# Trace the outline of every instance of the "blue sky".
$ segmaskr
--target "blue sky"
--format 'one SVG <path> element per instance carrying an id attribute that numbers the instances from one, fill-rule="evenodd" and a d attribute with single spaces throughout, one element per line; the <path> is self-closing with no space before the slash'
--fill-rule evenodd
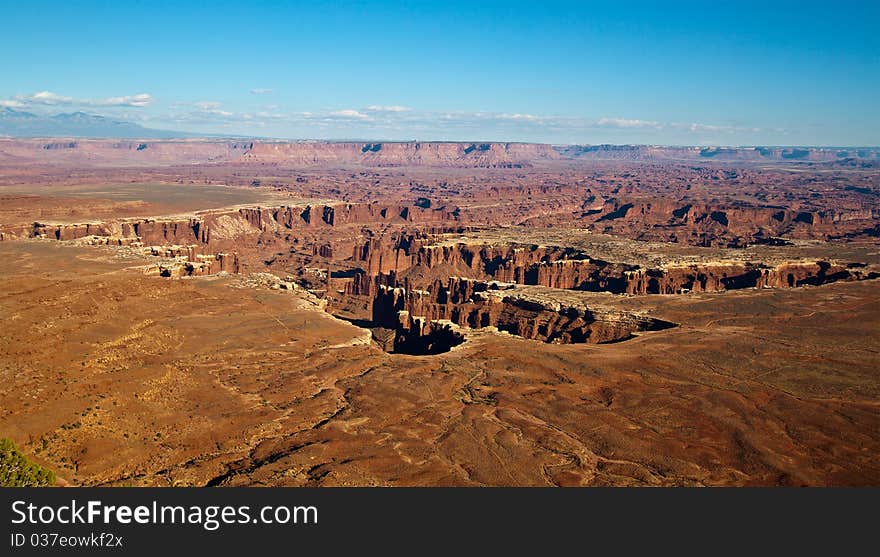
<path id="1" fill-rule="evenodd" d="M 718 145 L 880 145 L 880 2 L 656 2 L 287 2 L 27 2 L 0 0 L 0 106 L 41 113 L 83 111 L 136 121 L 150 127 L 213 133 L 297 138 L 539 141 L 553 143 L 632 143 Z"/>

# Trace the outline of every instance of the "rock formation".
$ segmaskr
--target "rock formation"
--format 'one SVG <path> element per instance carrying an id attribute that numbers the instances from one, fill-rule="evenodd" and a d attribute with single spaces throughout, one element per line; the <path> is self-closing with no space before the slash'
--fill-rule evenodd
<path id="1" fill-rule="evenodd" d="M 880 217 L 880 208 L 863 207 L 844 210 L 793 210 L 778 207 L 677 202 L 672 200 L 648 200 L 615 198 L 606 200 L 601 209 L 585 213 L 581 217 L 594 231 L 612 234 L 621 234 L 638 239 L 677 242 L 706 246 L 740 247 L 778 237 L 813 239 L 832 237 L 842 224 L 861 223 L 867 228 Z"/>
<path id="2" fill-rule="evenodd" d="M 552 343 L 601 343 L 625 340 L 637 331 L 658 330 L 675 325 L 644 316 L 603 308 L 589 308 L 580 304 L 565 304 L 527 292 L 521 292 L 511 285 L 495 282 L 485 282 L 452 277 L 445 284 L 438 280 L 427 290 L 417 290 L 403 286 L 379 286 L 373 303 L 372 320 L 376 326 L 397 330 L 397 344 L 412 343 L 412 338 L 438 334 L 432 323 L 447 321 L 460 327 L 476 329 L 490 327 L 529 339 Z"/>
<path id="3" fill-rule="evenodd" d="M 574 249 L 550 246 L 448 244 L 430 245 L 426 239 L 409 234 L 391 238 L 388 242 L 372 240 L 356 246 L 353 260 L 363 264 L 364 274 L 357 276 L 345 292 L 354 295 L 371 296 L 375 293 L 374 286 L 392 284 L 397 277 L 411 279 L 417 286 L 425 286 L 433 277 L 453 274 L 473 278 L 556 288 L 620 294 L 676 294 L 684 292 L 715 292 L 734 289 L 771 287 L 782 288 L 875 278 L 878 273 L 862 269 L 859 265 L 820 261 L 791 261 L 774 264 L 728 261 L 668 265 L 652 267 L 593 259 L 589 255 Z"/>

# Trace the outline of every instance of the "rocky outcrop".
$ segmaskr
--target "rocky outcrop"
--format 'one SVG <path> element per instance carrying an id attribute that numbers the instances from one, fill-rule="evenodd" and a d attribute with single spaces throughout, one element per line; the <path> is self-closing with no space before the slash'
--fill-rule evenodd
<path id="1" fill-rule="evenodd" d="M 347 295 L 374 296 L 376 286 L 394 284 L 397 279 L 408 278 L 415 287 L 425 287 L 433 280 L 454 274 L 463 277 L 553 288 L 624 294 L 676 294 L 686 292 L 715 292 L 734 289 L 771 287 L 784 288 L 872 278 L 877 275 L 856 265 L 819 261 L 796 261 L 773 264 L 745 262 L 713 262 L 671 265 L 649 268 L 628 264 L 595 259 L 575 249 L 549 246 L 445 244 L 425 246 L 427 239 L 412 235 L 402 235 L 384 241 L 373 239 L 357 245 L 352 259 L 362 265 L 363 274 L 358 275 L 345 287 Z"/>
<path id="2" fill-rule="evenodd" d="M 236 274 L 241 272 L 242 267 L 237 253 L 213 253 L 208 246 L 207 232 L 202 221 L 198 219 L 163 221 L 143 219 L 129 222 L 113 221 L 106 223 L 62 224 L 53 225 L 37 223 L 14 232 L 7 231 L 0 235 L 0 240 L 7 240 L 27 238 L 53 239 L 61 241 L 74 241 L 81 244 L 94 245 L 129 246 L 146 255 L 167 260 L 156 265 L 156 271 L 160 276 L 171 277 L 211 275 L 223 272 Z M 144 246 L 144 240 L 148 240 L 155 245 Z"/>
<path id="3" fill-rule="evenodd" d="M 460 327 L 476 329 L 490 327 L 529 339 L 552 343 L 605 343 L 628 339 L 637 331 L 657 330 L 674 326 L 670 323 L 644 316 L 603 308 L 590 308 L 576 304 L 566 304 L 515 289 L 512 285 L 457 278 L 450 278 L 445 284 L 438 280 L 427 290 L 416 290 L 402 286 L 378 286 L 373 303 L 372 320 L 377 326 L 396 330 L 405 339 L 431 331 L 430 324 L 436 322 L 448 322 Z"/>
<path id="4" fill-rule="evenodd" d="M 46 150 L 71 149 L 77 148 L 77 144 L 74 140 L 69 142 L 53 142 L 44 144 L 42 148 Z"/>
<path id="5" fill-rule="evenodd" d="M 406 310 L 397 313 L 398 322 L 396 327 L 392 330 L 391 339 L 378 339 L 386 351 L 415 355 L 430 355 L 449 351 L 453 347 L 463 343 L 465 339 L 463 334 L 451 323 L 438 320 L 431 321 L 423 317 L 412 317 Z M 378 335 L 374 334 L 374 339 Z"/>
<path id="6" fill-rule="evenodd" d="M 130 218 L 103 222 L 76 224 L 53 224 L 36 222 L 32 224 L 4 228 L 0 239 L 37 238 L 48 238 L 60 240 L 73 240 L 89 236 L 114 236 L 124 238 L 138 238 L 146 244 L 191 244 L 220 245 L 265 234 L 282 234 L 289 230 L 368 224 L 402 224 L 425 225 L 430 229 L 438 225 L 456 222 L 458 217 L 454 212 L 441 209 L 429 209 L 411 206 L 393 205 L 339 203 L 269 207 L 250 207 L 200 212 L 194 216 L 157 218 Z M 323 243 L 325 253 L 330 249 Z"/>
<path id="7" fill-rule="evenodd" d="M 241 269 L 237 254 L 220 253 L 211 255 L 197 255 L 191 259 L 181 258 L 175 261 L 158 264 L 158 272 L 160 276 L 174 278 L 189 276 L 201 276 L 222 273 L 238 274 Z"/>
<path id="8" fill-rule="evenodd" d="M 432 244 L 427 236 L 416 234 L 401 234 L 381 239 L 368 239 L 356 245 L 352 260 L 362 264 L 367 273 L 403 272 L 413 268 L 454 270 L 472 278 L 487 278 L 523 284 L 542 284 L 538 277 L 552 287 L 551 282 L 559 282 L 552 271 L 538 271 L 538 264 L 555 262 L 574 257 L 586 257 L 574 250 L 566 248 L 530 246 L 511 244 L 506 246 L 458 243 L 452 244 Z"/>
<path id="9" fill-rule="evenodd" d="M 723 204 L 707 204 L 679 202 L 672 200 L 645 200 L 622 198 L 606 199 L 601 209 L 586 212 L 578 219 L 589 223 L 590 228 L 598 232 L 622 235 L 642 240 L 656 240 L 704 246 L 740 247 L 774 238 L 829 239 L 842 229 L 859 228 L 858 222 L 870 227 L 880 216 L 878 207 L 866 207 L 843 210 L 798 210 L 770 207 Z"/>
<path id="10" fill-rule="evenodd" d="M 119 228 L 111 224 L 103 223 L 87 223 L 85 224 L 66 224 L 54 226 L 35 224 L 33 231 L 33 237 L 49 238 L 63 241 L 80 239 L 89 236 L 109 236 L 118 235 Z"/>
<path id="11" fill-rule="evenodd" d="M 625 293 L 630 294 L 678 294 L 686 292 L 715 292 L 745 288 L 790 288 L 811 285 L 816 286 L 833 282 L 872 279 L 880 277 L 877 272 L 866 270 L 855 264 L 847 265 L 822 261 L 810 262 L 789 262 L 776 265 L 724 263 L 665 267 L 654 269 L 638 269 L 624 272 Z"/>

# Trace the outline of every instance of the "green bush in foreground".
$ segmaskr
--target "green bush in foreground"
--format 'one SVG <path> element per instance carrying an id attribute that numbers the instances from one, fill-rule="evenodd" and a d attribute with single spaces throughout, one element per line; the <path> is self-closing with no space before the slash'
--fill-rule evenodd
<path id="1" fill-rule="evenodd" d="M 29 461 L 18 449 L 11 439 L 3 438 L 0 441 L 0 487 L 40 487 L 53 485 L 55 481 L 55 473 Z"/>

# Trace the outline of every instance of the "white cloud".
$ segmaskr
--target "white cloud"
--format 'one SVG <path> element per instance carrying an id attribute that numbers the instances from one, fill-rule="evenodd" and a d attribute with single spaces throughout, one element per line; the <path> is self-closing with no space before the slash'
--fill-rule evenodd
<path id="1" fill-rule="evenodd" d="M 135 107 L 139 108 L 148 106 L 154 102 L 154 98 L 150 94 L 144 93 L 133 95 L 111 97 L 102 99 L 78 99 L 73 97 L 61 95 L 48 91 L 40 91 L 26 95 L 19 95 L 12 99 L 0 101 L 4 103 L 15 103 L 20 107 L 37 105 L 50 106 L 71 106 L 94 107 Z"/>
<path id="2" fill-rule="evenodd" d="M 750 127 L 727 125 L 719 125 L 699 123 L 671 123 L 667 126 L 673 129 L 680 130 L 696 134 L 711 133 L 722 133 L 726 134 L 747 133 L 759 134 L 766 133 L 785 133 L 785 130 L 780 128 L 772 128 Z"/>
<path id="3" fill-rule="evenodd" d="M 371 118 L 370 116 L 364 113 L 357 110 L 349 109 L 342 109 L 344 110 L 333 111 L 329 113 L 330 116 L 337 117 L 362 120 Z"/>
<path id="4" fill-rule="evenodd" d="M 115 97 L 111 97 L 102 101 L 97 101 L 99 106 L 119 106 L 140 107 L 144 107 L 148 106 L 154 102 L 154 98 L 149 94 L 145 93 L 135 95 Z"/>
<path id="5" fill-rule="evenodd" d="M 524 114 L 517 113 L 513 114 L 505 114 L 499 115 L 503 118 L 518 121 L 540 122 L 542 119 L 537 116 L 529 114 Z"/>
<path id="6" fill-rule="evenodd" d="M 622 141 L 628 142 L 698 144 L 707 141 L 731 141 L 739 137 L 757 137 L 787 132 L 778 129 L 693 122 L 688 123 L 617 117 L 590 118 L 577 116 L 543 115 L 522 112 L 450 111 L 424 111 L 401 106 L 370 105 L 359 108 L 328 109 L 312 111 L 291 111 L 275 105 L 257 105 L 248 110 L 232 112 L 225 109 L 217 101 L 200 101 L 195 103 L 177 105 L 182 108 L 188 106 L 190 110 L 170 111 L 163 116 L 154 114 L 155 127 L 174 125 L 185 129 L 188 124 L 204 131 L 214 129 L 238 133 L 274 134 L 279 137 L 327 138 L 338 137 L 389 138 L 479 139 L 568 142 L 593 142 Z"/>
<path id="7" fill-rule="evenodd" d="M 243 114 L 242 117 L 248 119 L 260 118 L 270 120 L 283 120 L 289 117 L 282 113 L 277 113 L 266 111 L 260 111 L 255 114 Z"/>
<path id="8" fill-rule="evenodd" d="M 155 98 L 147 93 L 99 98 L 78 98 L 44 90 L 0 99 L 0 106 L 44 113 L 64 107 L 80 109 L 101 108 L 103 113 L 156 125 L 176 123 L 185 128 L 187 123 L 205 129 L 215 126 L 229 130 L 263 128 L 286 134 L 334 133 L 363 137 L 431 137 L 558 138 L 562 141 L 584 141 L 595 138 L 606 140 L 673 141 L 695 144 L 711 139 L 789 134 L 785 129 L 698 122 L 681 122 L 619 117 L 588 118 L 581 116 L 544 115 L 521 112 L 453 111 L 424 111 L 401 105 L 369 105 L 358 108 L 331 108 L 315 111 L 293 111 L 274 104 L 255 103 L 249 108 L 233 112 L 214 99 L 191 102 L 174 101 L 160 109 L 129 111 L 123 109 L 153 107 Z M 274 93 L 271 88 L 250 89 L 250 94 L 263 95 Z"/>
<path id="9" fill-rule="evenodd" d="M 606 118 L 602 117 L 595 124 L 600 127 L 619 128 L 624 128 L 628 129 L 637 128 L 649 128 L 660 129 L 664 126 L 660 122 L 635 119 L 611 118 Z"/>
<path id="10" fill-rule="evenodd" d="M 358 109 L 344 109 L 315 112 L 285 112 L 277 109 L 238 114 L 234 117 L 251 122 L 282 123 L 294 126 L 323 125 L 350 125 L 366 131 L 373 129 L 411 129 L 415 132 L 429 131 L 440 128 L 478 133 L 482 129 L 492 129 L 518 131 L 527 130 L 545 133 L 576 133 L 600 130 L 640 131 L 650 133 L 674 132 L 691 134 L 781 131 L 697 123 L 667 123 L 651 120 L 603 117 L 598 119 L 558 116 L 544 116 L 526 113 L 465 112 L 439 112 L 419 111 L 403 107 L 383 107 L 373 105 Z M 228 112 L 219 110 L 219 103 L 202 102 L 195 105 L 201 109 L 201 116 L 234 116 Z"/>
<path id="11" fill-rule="evenodd" d="M 218 116 L 225 117 L 230 117 L 234 115 L 234 113 L 226 110 L 221 109 L 222 103 L 215 101 L 199 101 L 192 104 L 196 109 L 197 114 Z"/>
<path id="12" fill-rule="evenodd" d="M 369 105 L 365 110 L 373 112 L 389 112 L 394 113 L 407 112 L 412 110 L 411 108 L 397 105 L 387 106 L 373 105 Z"/>
<path id="13" fill-rule="evenodd" d="M 42 91 L 29 95 L 19 96 L 18 98 L 26 102 L 29 102 L 41 104 L 48 104 L 52 105 L 57 104 L 72 104 L 74 99 L 71 97 L 66 97 L 47 91 Z"/>
<path id="14" fill-rule="evenodd" d="M 696 135 L 705 134 L 726 134 L 749 133 L 759 134 L 768 132 L 777 133 L 784 133 L 785 129 L 773 128 L 747 127 L 739 126 L 710 124 L 695 122 L 688 123 L 676 122 L 663 122 L 634 119 L 610 118 L 601 118 L 594 123 L 596 127 L 605 128 L 654 130 L 658 132 L 673 131 Z"/>
<path id="15" fill-rule="evenodd" d="M 673 127 L 686 130 L 692 132 L 717 132 L 736 131 L 735 127 L 722 126 L 697 123 L 690 123 L 680 124 L 672 124 Z"/>

